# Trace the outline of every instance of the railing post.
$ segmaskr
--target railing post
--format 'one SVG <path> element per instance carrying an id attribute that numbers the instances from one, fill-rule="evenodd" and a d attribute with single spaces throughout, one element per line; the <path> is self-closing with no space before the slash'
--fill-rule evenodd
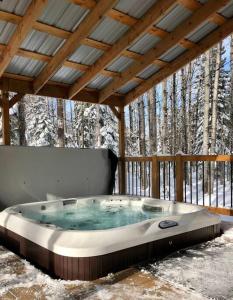
<path id="1" fill-rule="evenodd" d="M 160 197 L 160 172 L 159 161 L 157 155 L 152 157 L 152 197 L 155 198 L 159 199 Z"/>
<path id="2" fill-rule="evenodd" d="M 120 107 L 119 110 L 120 115 L 119 116 L 119 154 L 120 158 L 119 169 L 119 176 L 120 181 L 119 188 L 119 194 L 126 194 L 126 178 L 125 159 L 125 124 L 124 111 L 124 107 Z"/>
<path id="3" fill-rule="evenodd" d="M 176 157 L 176 201 L 179 202 L 183 202 L 183 189 L 184 171 L 184 165 L 183 161 L 182 156 L 181 154 L 177 154 Z"/>

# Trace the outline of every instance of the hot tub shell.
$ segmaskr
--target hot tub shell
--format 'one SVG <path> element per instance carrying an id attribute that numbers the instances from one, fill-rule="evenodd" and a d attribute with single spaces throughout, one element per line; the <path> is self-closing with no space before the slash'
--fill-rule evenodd
<path id="1" fill-rule="evenodd" d="M 172 211 L 172 216 L 146 220 L 142 222 L 111 229 L 86 231 L 82 230 L 66 230 L 53 225 L 43 224 L 23 216 L 22 211 L 25 210 L 52 209 L 61 207 L 66 204 L 71 200 L 58 200 L 46 202 L 40 202 L 29 204 L 24 204 L 10 207 L 0 213 L 0 238 L 5 245 L 23 257 L 27 259 L 56 277 L 68 280 L 93 280 L 104 276 L 110 273 L 118 271 L 140 262 L 150 259 L 163 257 L 179 249 L 212 239 L 220 234 L 220 218 L 216 215 L 209 213 L 207 209 L 199 206 L 181 203 L 174 203 L 167 201 L 149 198 L 143 198 L 123 196 L 98 196 L 98 197 L 78 198 L 73 200 L 82 201 L 92 201 L 93 198 L 99 201 L 126 201 L 130 202 L 135 201 L 147 206 L 155 207 L 160 207 Z M 169 228 L 161 229 L 158 224 L 165 219 L 176 221 L 179 225 Z"/>

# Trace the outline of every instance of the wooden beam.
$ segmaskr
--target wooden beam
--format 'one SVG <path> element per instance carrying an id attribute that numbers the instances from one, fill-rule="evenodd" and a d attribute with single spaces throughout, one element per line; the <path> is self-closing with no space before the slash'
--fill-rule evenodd
<path id="1" fill-rule="evenodd" d="M 89 9 L 93 9 L 96 5 L 96 1 L 94 0 L 67 0 L 72 3 L 80 6 L 81 7 Z"/>
<path id="2" fill-rule="evenodd" d="M 33 84 L 35 93 L 37 93 L 43 86 L 56 72 L 63 64 L 67 58 L 74 52 L 81 43 L 82 40 L 85 39 L 90 32 L 100 21 L 106 13 L 116 2 L 116 0 L 100 0 L 95 7 L 86 17 L 83 21 L 74 32 L 66 41 L 62 47 L 55 55 L 35 80 Z"/>
<path id="3" fill-rule="evenodd" d="M 100 97 L 99 102 L 101 103 L 113 93 L 117 91 L 120 87 L 124 85 L 128 82 L 139 73 L 145 69 L 163 54 L 171 48 L 183 40 L 188 34 L 194 30 L 209 18 L 218 10 L 229 2 L 229 0 L 219 0 L 217 1 L 210 1 L 201 6 L 201 8 L 197 9 L 189 18 L 176 27 L 176 29 L 158 43 L 154 48 L 150 50 L 142 57 L 140 62 L 136 62 L 126 69 L 126 71 L 122 72 L 121 77 L 115 79 L 100 92 Z"/>
<path id="4" fill-rule="evenodd" d="M 0 80 L 0 91 L 4 86 L 9 91 L 17 93 L 26 94 L 34 94 L 33 85 L 33 78 L 19 75 L 14 75 L 9 73 L 4 75 Z M 65 100 L 68 99 L 68 93 L 70 85 L 65 84 L 61 84 L 54 82 L 49 81 L 40 91 L 39 95 L 43 96 L 48 97 L 60 98 Z M 76 101 L 91 103 L 98 103 L 98 91 L 93 91 L 89 89 L 84 89 L 79 93 L 75 96 L 73 100 Z M 106 102 L 105 104 L 108 105 L 110 104 L 121 108 L 124 104 L 123 97 L 118 95 L 112 95 Z"/>
<path id="5" fill-rule="evenodd" d="M 56 36 L 63 39 L 68 39 L 71 35 L 73 33 L 53 26 L 42 23 L 37 21 L 38 22 L 34 22 L 33 29 L 43 32 L 45 32 L 51 35 Z M 112 46 L 106 43 L 95 40 L 90 38 L 85 38 L 81 43 L 85 45 L 99 49 L 103 51 L 108 51 Z M 0 19 L 9 22 L 16 24 L 20 23 L 23 17 L 11 13 L 0 11 Z M 157 36 L 163 39 L 168 33 L 168 32 L 159 28 L 153 27 L 149 28 L 147 32 L 152 35 Z M 136 60 L 140 60 L 143 55 L 128 50 L 122 51 L 122 55 L 130 58 Z M 226 19 L 224 17 L 218 14 L 215 14 L 212 19 L 218 24 Z M 184 47 L 189 44 L 184 42 L 179 43 Z M 139 20 L 136 18 L 134 24 Z M 115 13 L 111 14 L 115 16 Z M 197 0 L 192 0 L 195 2 Z"/>
<path id="6" fill-rule="evenodd" d="M 13 96 L 11 100 L 9 102 L 9 108 L 12 108 L 14 105 L 20 101 L 21 101 L 21 100 L 25 95 L 26 94 L 18 93 L 17 94 Z"/>
<path id="7" fill-rule="evenodd" d="M 111 105 L 109 105 L 109 107 L 113 113 L 117 118 L 119 121 L 121 117 L 121 116 L 120 112 L 117 110 L 115 106 Z"/>
<path id="8" fill-rule="evenodd" d="M 119 41 L 112 46 L 110 50 L 103 55 L 91 68 L 88 72 L 79 79 L 70 89 L 69 98 L 71 98 L 83 88 L 100 72 L 113 60 L 120 56 L 123 51 L 128 48 L 131 43 L 135 40 L 140 38 L 149 28 L 153 26 L 153 24 L 164 16 L 167 12 L 176 2 L 176 0 L 158 0 L 149 10 L 142 19 L 137 22 L 123 37 L 119 39 Z"/>
<path id="9" fill-rule="evenodd" d="M 47 0 L 33 0 L 27 10 L 25 14 L 22 18 L 10 40 L 4 51 L 1 56 L 0 65 L 0 78 L 11 61 L 11 60 L 17 52 L 22 42 L 23 42 L 27 35 L 30 31 L 34 23 L 47 3 Z"/>
<path id="10" fill-rule="evenodd" d="M 191 61 L 213 46 L 221 40 L 225 38 L 233 32 L 233 17 L 227 21 L 220 27 L 215 30 L 189 50 L 188 50 L 183 54 L 177 58 L 167 66 L 166 66 L 155 74 L 150 77 L 145 83 L 143 83 L 125 96 L 125 106 L 148 90 L 153 86 L 157 84 L 163 80 L 177 71 Z"/>
<path id="11" fill-rule="evenodd" d="M 49 25 L 36 21 L 38 22 L 34 22 L 33 29 L 43 32 L 45 32 L 51 35 L 56 36 L 63 39 L 67 39 L 71 36 L 72 32 Z M 120 22 L 129 26 L 133 26 L 139 20 L 126 14 L 125 14 L 114 9 L 112 9 L 106 14 L 110 17 Z M 97 41 L 90 38 L 85 38 L 82 42 L 82 44 L 87 45 L 91 47 L 105 51 L 109 50 L 112 46 L 103 42 Z M 16 24 L 20 23 L 23 17 L 8 12 L 0 11 L 0 20 L 4 20 L 4 21 Z M 168 32 L 159 28 L 154 27 L 149 29 L 148 28 L 148 33 L 159 37 L 163 38 Z M 182 4 L 192 11 L 203 5 L 195 0 L 189 1 L 191 0 L 185 1 L 179 0 L 179 2 L 184 2 L 191 3 L 191 5 L 189 4 L 184 5 L 185 4 L 181 3 Z M 226 19 L 216 12 L 211 19 L 211 21 L 219 25 Z M 131 51 L 127 50 L 121 54 L 136 60 L 141 57 L 140 55 Z M 89 8 L 88 0 L 86 5 L 85 1 L 76 1 L 81 3 L 83 7 Z M 91 9 L 96 5 L 91 4 Z M 75 0 L 68 0 L 71 2 L 75 2 Z M 90 1 L 94 3 L 96 1 Z"/>
<path id="12" fill-rule="evenodd" d="M 9 107 L 9 101 L 8 96 L 9 98 L 8 92 L 4 91 L 2 91 L 2 126 L 3 144 L 6 145 L 10 145 L 10 124 Z"/>
<path id="13" fill-rule="evenodd" d="M 44 55 L 46 54 L 41 54 L 27 50 L 20 49 L 17 51 L 17 55 L 20 56 L 24 57 L 41 61 L 46 62 L 50 62 L 52 58 L 52 56 Z M 63 66 L 68 67 L 72 69 L 81 71 L 85 72 L 90 69 L 90 66 L 67 60 L 67 61 L 64 62 Z M 109 77 L 115 77 L 120 76 L 120 73 L 112 71 L 106 70 L 104 70 L 100 73 L 103 75 Z M 6 45 L 0 44 L 0 50 L 4 50 L 6 47 Z"/>

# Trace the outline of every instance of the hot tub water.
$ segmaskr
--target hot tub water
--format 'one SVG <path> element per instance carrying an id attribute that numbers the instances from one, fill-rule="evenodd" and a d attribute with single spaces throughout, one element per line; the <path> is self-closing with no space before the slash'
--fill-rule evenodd
<path id="1" fill-rule="evenodd" d="M 84 204 L 66 205 L 60 209 L 35 211 L 26 210 L 23 214 L 24 217 L 38 221 L 44 224 L 53 224 L 61 228 L 68 230 L 100 230 L 114 228 L 141 222 L 148 219 L 155 219 L 172 215 L 167 210 L 150 210 L 147 208 L 143 209 L 142 205 L 132 205 L 118 204 L 109 202 L 108 204 L 103 205 L 99 202 L 92 201 L 94 202 Z"/>

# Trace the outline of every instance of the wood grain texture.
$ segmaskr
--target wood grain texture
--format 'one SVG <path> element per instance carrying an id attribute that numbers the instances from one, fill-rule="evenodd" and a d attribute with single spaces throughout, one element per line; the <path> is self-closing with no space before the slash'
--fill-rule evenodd
<path id="1" fill-rule="evenodd" d="M 136 264 L 156 258 L 162 258 L 171 253 L 180 249 L 215 238 L 215 237 L 220 235 L 220 224 L 207 227 L 155 241 L 103 255 L 91 257 L 69 257 L 58 255 L 0 226 L 0 238 L 4 244 L 7 247 L 36 265 L 55 277 L 67 280 L 86 280 L 90 281 L 127 268 Z"/>

